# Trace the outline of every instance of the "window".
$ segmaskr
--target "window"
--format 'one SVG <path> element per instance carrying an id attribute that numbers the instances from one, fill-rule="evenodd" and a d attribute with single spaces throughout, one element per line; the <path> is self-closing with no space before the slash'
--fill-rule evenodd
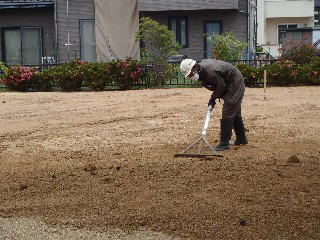
<path id="1" fill-rule="evenodd" d="M 215 34 L 221 34 L 222 32 L 222 26 L 221 22 L 217 21 L 205 21 L 204 26 L 205 39 L 204 44 L 204 58 L 213 58 L 213 52 L 212 45 L 210 41 L 208 41 L 208 37 L 210 37 L 214 35 Z"/>
<path id="2" fill-rule="evenodd" d="M 80 20 L 80 37 L 81 43 L 80 41 L 81 47 L 81 60 L 84 61 L 95 62 L 97 58 L 96 53 L 96 47 L 95 26 L 95 21 L 93 20 Z"/>
<path id="3" fill-rule="evenodd" d="M 278 25 L 278 43 L 281 44 L 283 43 L 283 41 L 285 30 L 290 29 L 294 29 L 298 27 L 298 25 L 296 24 L 282 24 Z"/>
<path id="4" fill-rule="evenodd" d="M 5 28 L 2 33 L 3 37 L 3 58 L 6 64 L 11 65 L 17 64 L 30 65 L 36 65 L 40 64 L 42 53 L 41 28 L 37 27 L 20 27 L 16 28 Z"/>
<path id="5" fill-rule="evenodd" d="M 172 30 L 176 38 L 176 41 L 182 45 L 182 47 L 187 48 L 188 46 L 188 21 L 187 17 L 170 17 L 169 20 L 169 29 Z"/>
<path id="6" fill-rule="evenodd" d="M 315 27 L 319 27 L 320 25 L 320 11 L 319 7 L 316 7 L 314 13 L 314 23 Z"/>

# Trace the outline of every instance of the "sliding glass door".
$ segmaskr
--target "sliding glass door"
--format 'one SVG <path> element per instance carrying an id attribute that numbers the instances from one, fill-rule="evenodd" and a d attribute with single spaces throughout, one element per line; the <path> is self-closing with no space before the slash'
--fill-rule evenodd
<path id="1" fill-rule="evenodd" d="M 213 58 L 213 50 L 211 42 L 208 39 L 208 37 L 211 37 L 215 35 L 213 34 L 221 34 L 222 32 L 222 23 L 218 21 L 205 21 L 204 26 L 205 39 L 204 44 L 204 57 L 207 58 Z"/>
<path id="2" fill-rule="evenodd" d="M 7 65 L 12 65 L 16 64 L 31 65 L 37 65 L 41 63 L 42 49 L 41 33 L 41 29 L 37 27 L 21 27 L 19 28 L 15 28 L 3 29 L 3 35 L 4 59 Z"/>

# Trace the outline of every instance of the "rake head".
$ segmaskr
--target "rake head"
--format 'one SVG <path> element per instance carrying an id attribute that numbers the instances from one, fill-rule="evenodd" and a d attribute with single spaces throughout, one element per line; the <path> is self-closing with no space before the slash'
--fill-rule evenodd
<path id="1" fill-rule="evenodd" d="M 193 157 L 197 158 L 210 157 L 223 157 L 223 155 L 218 153 L 214 149 L 208 142 L 205 137 L 205 135 L 201 135 L 201 137 L 196 141 L 192 144 L 190 145 L 184 150 L 180 153 L 174 155 L 174 157 Z"/>

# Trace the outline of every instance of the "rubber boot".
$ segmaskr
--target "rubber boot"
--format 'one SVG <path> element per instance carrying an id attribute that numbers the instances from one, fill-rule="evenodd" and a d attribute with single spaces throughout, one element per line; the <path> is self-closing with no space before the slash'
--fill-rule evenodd
<path id="1" fill-rule="evenodd" d="M 221 151 L 228 150 L 230 147 L 229 140 L 230 140 L 232 135 L 233 119 L 221 119 L 221 123 L 220 128 L 221 126 L 220 135 L 220 142 L 214 149 L 217 151 Z"/>
<path id="2" fill-rule="evenodd" d="M 245 130 L 242 118 L 241 116 L 236 116 L 234 119 L 233 128 L 234 126 L 234 130 L 236 137 L 236 141 L 235 139 L 234 145 L 241 145 L 248 144 L 248 141 L 245 132 Z"/>

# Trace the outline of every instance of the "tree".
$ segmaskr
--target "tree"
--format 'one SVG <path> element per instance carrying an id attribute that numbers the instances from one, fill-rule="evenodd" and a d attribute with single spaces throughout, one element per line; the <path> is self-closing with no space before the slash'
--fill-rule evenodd
<path id="1" fill-rule="evenodd" d="M 141 18 L 139 31 L 136 36 L 137 40 L 143 43 L 144 47 L 141 48 L 141 54 L 142 60 L 152 64 L 154 72 L 154 76 L 153 76 L 155 83 L 159 86 L 163 86 L 165 79 L 171 76 L 174 71 L 168 62 L 168 57 L 177 54 L 178 50 L 180 49 L 180 45 L 176 43 L 175 38 L 173 32 L 168 29 L 166 25 L 162 25 L 148 17 L 143 17 L 145 18 Z"/>
<path id="2" fill-rule="evenodd" d="M 243 58 L 243 56 L 247 47 L 247 43 L 243 42 L 238 39 L 230 32 L 223 34 L 215 34 L 211 36 L 208 37 L 209 43 L 210 41 L 213 47 L 213 54 L 214 58 L 221 60 L 237 60 Z"/>

